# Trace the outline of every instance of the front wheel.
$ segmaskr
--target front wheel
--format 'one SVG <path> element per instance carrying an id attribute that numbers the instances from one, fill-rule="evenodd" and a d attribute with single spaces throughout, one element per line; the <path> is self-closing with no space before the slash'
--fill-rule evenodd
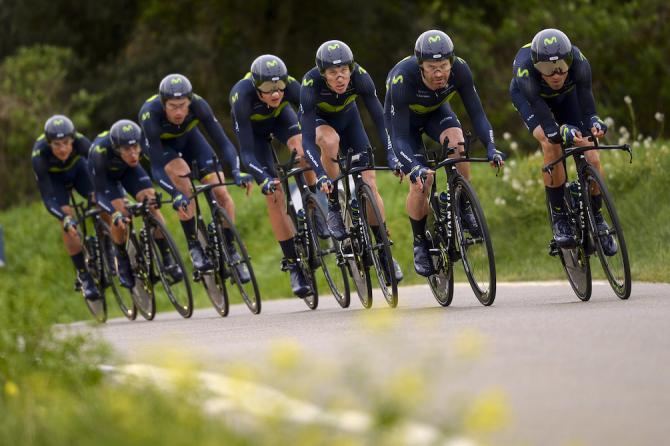
<path id="1" fill-rule="evenodd" d="M 382 293 L 390 307 L 395 308 L 398 303 L 398 295 L 397 282 L 394 271 L 393 262 L 390 245 L 384 221 L 374 195 L 371 189 L 367 184 L 364 183 L 359 186 L 358 194 L 362 216 L 361 220 L 364 230 L 364 236 L 368 252 L 375 270 Z M 369 221 L 371 220 L 376 223 L 376 230 L 374 229 L 375 225 Z"/>
<path id="2" fill-rule="evenodd" d="M 184 263 L 174 240 L 163 223 L 155 218 L 149 217 L 149 225 L 146 229 L 151 249 L 152 265 L 151 277 L 157 278 L 173 306 L 183 318 L 190 318 L 193 312 L 193 300 L 190 282 Z"/>
<path id="3" fill-rule="evenodd" d="M 92 236 L 84 239 L 83 234 L 78 230 L 80 238 L 83 242 L 83 252 L 85 260 L 86 268 L 93 280 L 100 294 L 100 298 L 93 301 L 84 298 L 85 303 L 90 312 L 98 322 L 103 323 L 107 321 L 107 305 L 105 297 L 103 280 L 104 276 L 102 261 L 98 247 L 99 239 Z"/>
<path id="4" fill-rule="evenodd" d="M 484 214 L 476 194 L 470 183 L 463 178 L 459 178 L 455 185 L 454 217 L 456 235 L 465 272 L 472 289 L 481 304 L 488 306 L 494 302 L 496 291 L 496 275 L 494 254 L 489 231 Z M 472 218 L 466 216 L 471 212 Z"/>
<path id="5" fill-rule="evenodd" d="M 246 248 L 233 222 L 223 208 L 217 207 L 214 213 L 214 216 L 219 233 L 223 234 L 222 242 L 221 244 L 225 270 L 230 274 L 242 299 L 253 314 L 259 314 L 261 310 L 261 297 L 251 261 Z M 224 228 L 229 228 L 230 240 L 226 238 Z"/>
<path id="6" fill-rule="evenodd" d="M 345 262 L 360 301 L 363 307 L 367 309 L 371 308 L 373 300 L 371 280 L 369 270 L 369 266 L 364 263 L 364 253 L 359 235 L 360 227 L 360 215 L 355 222 L 352 216 L 347 210 L 350 209 L 346 200 L 345 194 L 340 190 L 338 193 L 338 198 L 343 214 L 343 219 L 350 237 L 340 243 L 340 255 Z"/>
<path id="7" fill-rule="evenodd" d="M 149 266 L 147 256 L 151 256 L 149 252 L 145 247 L 146 236 L 143 229 L 138 240 L 134 232 L 131 232 L 128 245 L 128 254 L 133 272 L 136 278 L 135 285 L 132 290 L 132 297 L 138 312 L 147 320 L 153 320 L 156 314 L 155 303 L 154 289 Z"/>
<path id="8" fill-rule="evenodd" d="M 601 265 L 614 292 L 620 299 L 627 299 L 631 293 L 631 275 L 628 254 L 623 232 L 618 215 L 615 208 L 613 200 L 597 169 L 592 166 L 586 166 L 584 173 L 586 184 L 586 204 L 588 212 L 589 228 Z M 596 199 L 602 203 L 598 211 L 595 207 Z M 600 199 L 594 196 L 594 192 L 600 190 Z"/>
<path id="9" fill-rule="evenodd" d="M 98 235 L 100 242 L 100 251 L 103 259 L 104 281 L 105 286 L 110 288 L 121 311 L 126 318 L 130 320 L 136 320 L 137 312 L 131 291 L 121 285 L 117 267 L 117 260 L 114 253 L 115 251 L 109 228 L 106 223 L 100 221 L 98 231 Z"/>
<path id="10" fill-rule="evenodd" d="M 347 308 L 350 304 L 350 291 L 345 262 L 340 249 L 340 243 L 334 238 L 330 236 L 323 238 L 318 235 L 316 220 L 319 219 L 326 223 L 326 216 L 323 210 L 314 196 L 309 196 L 306 200 L 306 217 L 308 228 L 313 245 L 312 251 L 317 257 L 328 285 L 339 305 L 343 308 Z"/>

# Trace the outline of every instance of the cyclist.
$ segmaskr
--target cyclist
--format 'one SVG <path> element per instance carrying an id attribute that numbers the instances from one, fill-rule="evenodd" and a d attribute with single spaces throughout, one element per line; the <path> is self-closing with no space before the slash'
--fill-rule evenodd
<path id="1" fill-rule="evenodd" d="M 284 195 L 274 167 L 271 139 L 275 138 L 288 147 L 297 151 L 302 166 L 306 166 L 303 149 L 301 131 L 296 114 L 289 104 L 299 107 L 300 85 L 295 78 L 289 76 L 285 64 L 279 57 L 267 54 L 260 56 L 253 61 L 249 72 L 233 86 L 229 95 L 234 126 L 239 144 L 241 160 L 259 185 L 266 198 L 268 213 L 273 231 L 284 255 L 282 263 L 289 273 L 293 293 L 300 297 L 308 295 L 311 291 L 307 281 L 296 262 L 297 255 L 295 247 L 295 230 L 287 213 Z M 309 189 L 316 194 L 316 177 L 313 171 L 307 171 L 305 176 Z M 317 221 L 319 236 L 329 237 L 325 222 Z"/>
<path id="2" fill-rule="evenodd" d="M 147 144 L 153 172 L 160 185 L 173 196 L 173 208 L 178 211 L 180 221 L 187 240 L 189 251 L 194 267 L 201 272 L 211 271 L 214 267 L 213 263 L 206 255 L 197 239 L 196 224 L 194 215 L 195 205 L 188 200 L 191 193 L 190 180 L 184 176 L 190 174 L 190 165 L 194 160 L 197 164 L 201 183 L 218 183 L 218 177 L 223 178 L 223 173 L 212 148 L 198 128 L 198 124 L 202 124 L 230 167 L 236 184 L 250 190 L 252 177 L 241 172 L 236 150 L 226 135 L 208 103 L 201 97 L 193 93 L 190 81 L 182 74 L 170 74 L 161 81 L 158 94 L 149 98 L 140 109 L 139 118 Z M 212 190 L 219 204 L 227 211 L 233 221 L 235 213 L 234 203 L 226 187 L 218 187 Z M 239 260 L 239 254 L 233 248 L 233 232 L 228 228 L 224 228 L 224 236 L 233 254 L 233 260 Z M 251 279 L 245 264 L 239 264 L 237 268 L 243 283 Z"/>
<path id="3" fill-rule="evenodd" d="M 387 88 L 384 111 L 394 148 L 400 159 L 403 171 L 410 179 L 407 208 L 413 234 L 414 268 L 419 275 L 428 276 L 434 273 L 425 236 L 426 221 L 429 208 L 427 197 L 434 179 L 434 172 L 426 166 L 421 137 L 423 133 L 442 145 L 447 139 L 452 146 L 464 140 L 460 122 L 448 103 L 454 94 L 458 93 L 473 123 L 476 133 L 486 146 L 488 158 L 493 165 L 503 164 L 502 153 L 495 148 L 492 128 L 484 111 L 475 87 L 471 70 L 463 59 L 455 56 L 453 42 L 447 34 L 438 30 L 430 30 L 421 34 L 416 41 L 413 55 L 402 60 L 390 71 L 386 81 Z M 464 202 L 463 211 L 463 221 L 465 229 L 475 236 L 479 230 L 470 206 Z M 460 163 L 456 167 L 466 179 L 470 180 L 470 168 L 468 163 Z M 454 157 L 460 157 L 462 153 L 456 153 Z"/>
<path id="4" fill-rule="evenodd" d="M 355 62 L 351 49 L 343 41 L 331 40 L 323 43 L 318 49 L 316 55 L 316 66 L 306 73 L 303 78 L 300 93 L 300 100 L 302 116 L 303 142 L 308 159 L 317 176 L 317 187 L 328 195 L 328 228 L 335 239 L 344 240 L 347 236 L 341 214 L 337 191 L 333 186 L 332 180 L 339 175 L 339 167 L 336 160 L 340 147 L 344 150 L 352 148 L 359 157 L 355 164 L 367 165 L 366 149 L 370 144 L 355 101 L 357 97 L 361 96 L 374 122 L 380 141 L 385 144 L 388 165 L 400 176 L 400 165 L 393 151 L 388 133 L 384 122 L 383 109 L 377 96 L 374 84 L 370 76 L 364 68 Z M 383 217 L 385 218 L 384 205 L 377 188 L 374 169 L 362 173 L 363 178 L 373 191 Z M 393 272 L 397 281 L 402 280 L 403 275 L 399 265 L 395 259 L 391 259 Z M 377 240 L 380 240 L 381 222 L 371 226 Z M 317 147 L 321 149 L 320 164 Z"/>
<path id="5" fill-rule="evenodd" d="M 59 220 L 63 231 L 63 240 L 65 247 L 73 262 L 77 275 L 75 285 L 77 289 L 81 288 L 86 299 L 92 301 L 100 299 L 101 295 L 86 267 L 82 243 L 76 230 L 77 222 L 73 216 L 73 210 L 69 204 L 69 192 L 73 187 L 84 198 L 91 201 L 93 191 L 86 158 L 90 141 L 83 135 L 75 130 L 73 123 L 68 117 L 61 115 L 53 115 L 46 121 L 43 134 L 37 138 L 32 150 L 32 165 L 43 201 L 48 211 Z"/>
<path id="6" fill-rule="evenodd" d="M 607 125 L 597 116 L 592 87 L 591 69 L 588 61 L 578 48 L 572 45 L 568 37 L 558 29 L 544 29 L 536 34 L 531 43 L 522 47 L 515 57 L 513 65 L 513 78 L 510 85 L 511 98 L 529 131 L 542 147 L 545 165 L 562 156 L 562 142 L 568 146 L 589 146 L 588 136 L 601 137 L 607 132 Z M 553 238 L 559 247 L 574 247 L 576 243 L 572 226 L 569 222 L 564 203 L 564 189 L 566 175 L 563 164 L 558 164 L 550 175 L 545 173 L 543 177 L 552 217 Z M 598 190 L 593 198 L 598 230 L 604 232 L 609 228 L 601 213 L 602 199 Z M 618 250 L 613 236 L 602 236 L 603 251 L 608 255 L 613 255 Z M 588 162 L 603 172 L 598 153 L 594 150 L 585 153 Z"/>
<path id="7" fill-rule="evenodd" d="M 90 147 L 88 159 L 95 190 L 96 203 L 105 212 L 101 215 L 109 223 L 119 273 L 119 278 L 122 286 L 132 289 L 135 282 L 126 248 L 126 226 L 129 218 L 124 199 L 127 191 L 139 202 L 148 199 L 155 199 L 155 191 L 147 173 L 140 165 L 142 134 L 140 127 L 134 122 L 124 119 L 114 123 L 109 130 L 99 134 Z M 183 278 L 183 273 L 171 255 L 165 238 L 157 238 L 156 241 L 163 257 L 165 269 L 176 282 Z M 155 206 L 149 210 L 157 219 L 164 223 L 164 218 Z"/>

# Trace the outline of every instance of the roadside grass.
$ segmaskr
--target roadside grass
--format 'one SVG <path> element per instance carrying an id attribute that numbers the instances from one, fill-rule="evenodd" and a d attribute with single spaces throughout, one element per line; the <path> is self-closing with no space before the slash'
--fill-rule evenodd
<path id="1" fill-rule="evenodd" d="M 492 235 L 499 281 L 565 279 L 559 260 L 546 255 L 551 234 L 547 219 L 540 173 L 542 158 L 539 152 L 527 157 L 511 159 L 499 176 L 486 165 L 476 164 L 472 166 L 473 183 L 484 208 Z M 606 172 L 606 182 L 615 200 L 624 228 L 630 255 L 634 281 L 670 281 L 667 241 L 670 237 L 670 202 L 665 191 L 670 190 L 670 180 L 665 173 L 670 169 L 670 150 L 666 141 L 640 145 L 634 149 L 633 164 L 629 163 L 628 155 L 619 151 L 601 153 L 601 159 Z M 45 212 L 40 202 L 15 208 L 0 214 L 0 223 L 4 226 L 7 264 L 0 272 L 0 296 L 16 290 L 21 299 L 28 299 L 38 308 L 49 307 L 56 319 L 51 322 L 66 322 L 89 317 L 79 295 L 72 291 L 74 275 L 70 260 L 63 248 L 57 222 Z M 235 201 L 238 227 L 250 253 L 263 300 L 291 296 L 288 275 L 280 270 L 281 251 L 273 236 L 265 207 L 265 200 L 256 187 L 248 198 L 240 189 L 232 188 L 231 192 Z M 405 272 L 404 284 L 424 283 L 424 279 L 413 273 L 411 232 L 405 210 L 407 187 L 406 181 L 401 184 L 390 174 L 383 172 L 377 175 L 378 185 L 384 201 L 389 229 L 394 242 L 393 253 Z M 184 239 L 174 212 L 167 206 L 163 211 L 171 231 L 187 259 Z M 201 285 L 196 283 L 193 287 L 198 311 L 213 311 Z M 157 295 L 158 312 L 172 308 L 165 296 Z M 595 279 L 604 279 L 600 265 L 594 257 L 592 264 Z M 456 281 L 466 281 L 460 265 L 456 265 Z M 110 302 L 110 317 L 121 315 L 114 303 Z M 321 280 L 320 291 L 328 295 L 328 286 Z M 570 171 L 574 172 L 574 165 L 569 162 Z M 232 303 L 242 302 L 234 297 Z"/>

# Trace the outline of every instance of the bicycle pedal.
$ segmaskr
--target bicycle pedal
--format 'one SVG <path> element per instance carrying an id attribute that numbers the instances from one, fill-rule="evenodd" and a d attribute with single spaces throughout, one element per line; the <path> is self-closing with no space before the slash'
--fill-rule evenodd
<path id="1" fill-rule="evenodd" d="M 200 281 L 201 280 L 203 276 L 201 272 L 197 270 L 194 270 L 193 273 L 193 281 L 196 282 Z"/>
<path id="2" fill-rule="evenodd" d="M 554 240 L 553 240 L 549 243 L 548 250 L 549 248 L 548 254 L 551 256 L 556 256 L 559 254 L 559 250 Z"/>

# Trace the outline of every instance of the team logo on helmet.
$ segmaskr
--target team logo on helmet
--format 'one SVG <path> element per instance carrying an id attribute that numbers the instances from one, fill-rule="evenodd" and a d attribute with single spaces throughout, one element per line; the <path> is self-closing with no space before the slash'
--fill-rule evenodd
<path id="1" fill-rule="evenodd" d="M 331 45 L 327 45 L 329 46 L 327 47 L 329 51 L 333 51 L 338 48 L 340 47 L 340 45 L 336 43 L 336 44 Z"/>
<path id="2" fill-rule="evenodd" d="M 555 36 L 550 37 L 552 38 L 546 38 L 544 39 L 544 43 L 545 45 L 549 45 L 555 43 L 557 43 L 557 37 Z"/>
<path id="3" fill-rule="evenodd" d="M 430 36 L 429 35 L 428 40 L 430 43 L 434 43 L 437 42 L 441 40 L 441 37 L 438 35 L 434 35 L 436 36 Z"/>
<path id="4" fill-rule="evenodd" d="M 63 119 L 56 119 L 55 121 L 54 119 L 54 124 L 57 125 L 61 125 L 65 122 L 64 121 Z"/>
<path id="5" fill-rule="evenodd" d="M 123 132 L 127 133 L 131 131 L 133 128 L 133 126 L 131 125 L 126 125 L 122 127 Z"/>
<path id="6" fill-rule="evenodd" d="M 266 62 L 266 66 L 269 68 L 271 68 L 277 66 L 278 64 L 277 60 L 273 60 Z"/>
<path id="7" fill-rule="evenodd" d="M 170 80 L 171 84 L 178 84 L 182 82 L 182 79 L 179 77 L 175 77 Z"/>

